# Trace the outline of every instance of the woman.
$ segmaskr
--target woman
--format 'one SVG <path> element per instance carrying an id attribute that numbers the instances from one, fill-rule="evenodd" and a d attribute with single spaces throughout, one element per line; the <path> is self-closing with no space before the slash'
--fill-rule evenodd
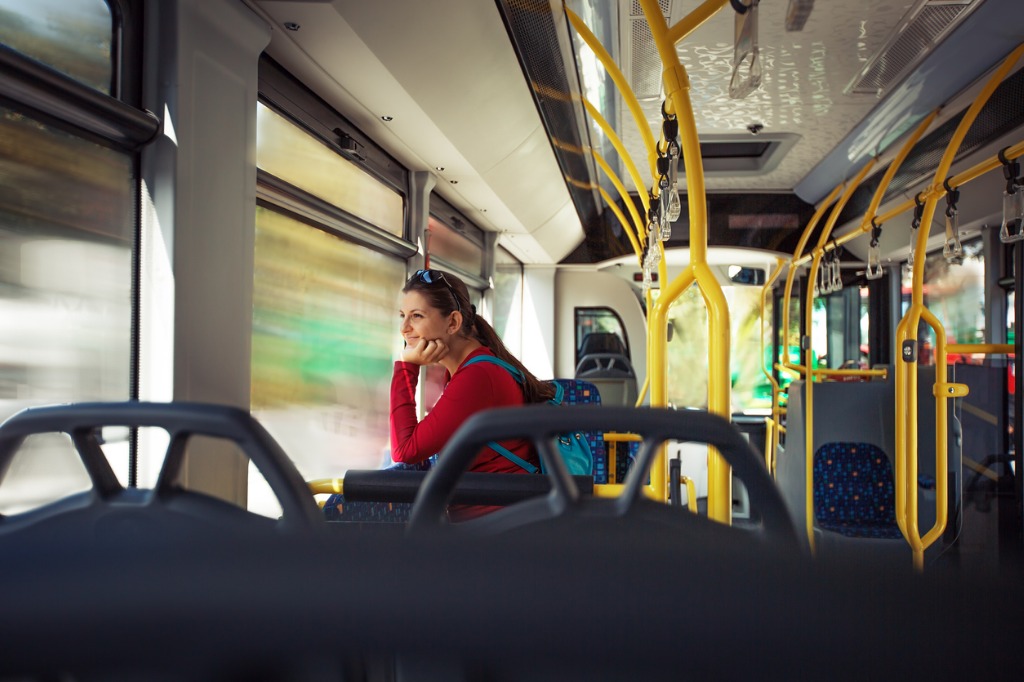
<path id="1" fill-rule="evenodd" d="M 406 344 L 401 360 L 395 363 L 391 389 L 391 456 L 394 461 L 409 464 L 421 462 L 440 451 L 452 435 L 471 415 L 485 409 L 546 401 L 554 395 L 553 385 L 537 379 L 508 351 L 493 328 L 477 314 L 464 283 L 452 274 L 436 270 L 419 270 L 405 284 L 400 310 L 401 332 Z M 446 368 L 445 391 L 422 421 L 417 420 L 415 396 L 420 366 L 437 363 Z M 481 472 L 525 473 L 525 469 L 492 449 L 484 448 L 469 470 Z M 536 466 L 538 457 L 531 443 L 523 438 L 499 442 L 515 455 Z M 504 367 L 486 361 L 466 364 L 467 360 L 482 355 L 492 355 L 518 368 L 525 380 L 521 386 Z"/>

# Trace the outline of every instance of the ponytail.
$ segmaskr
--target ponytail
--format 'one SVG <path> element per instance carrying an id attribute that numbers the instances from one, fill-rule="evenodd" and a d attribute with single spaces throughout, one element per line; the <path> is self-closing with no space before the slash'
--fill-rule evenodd
<path id="1" fill-rule="evenodd" d="M 556 388 L 549 382 L 539 380 L 509 351 L 491 325 L 485 320 L 476 314 L 475 307 L 471 306 L 471 317 L 464 325 L 464 329 L 492 352 L 495 356 L 517 368 L 523 374 L 524 380 L 522 387 L 526 403 L 535 403 L 544 402 L 554 397 Z"/>

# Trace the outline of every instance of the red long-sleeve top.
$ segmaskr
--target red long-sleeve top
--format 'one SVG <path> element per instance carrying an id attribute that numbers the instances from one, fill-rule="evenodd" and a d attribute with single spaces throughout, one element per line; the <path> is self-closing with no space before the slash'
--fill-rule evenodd
<path id="1" fill-rule="evenodd" d="M 390 424 L 391 458 L 396 462 L 417 463 L 439 452 L 458 428 L 473 414 L 489 408 L 522 405 L 524 401 L 520 386 L 506 369 L 491 362 L 478 362 L 465 367 L 465 359 L 453 377 L 446 373 L 446 384 L 442 395 L 422 421 L 417 421 L 415 395 L 419 374 L 419 365 L 399 361 L 395 363 L 391 388 L 390 409 Z M 505 473 L 527 473 L 521 467 L 489 448 L 483 448 L 471 467 L 470 471 Z M 521 458 L 537 465 L 538 457 L 530 442 L 524 439 L 499 441 L 505 447 Z M 493 355 L 489 349 L 483 347 L 470 353 L 466 360 L 481 355 Z"/>

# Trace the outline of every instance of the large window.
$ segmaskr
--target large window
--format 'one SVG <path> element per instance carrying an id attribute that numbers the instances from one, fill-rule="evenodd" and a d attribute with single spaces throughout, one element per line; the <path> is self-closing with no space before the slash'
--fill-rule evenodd
<path id="1" fill-rule="evenodd" d="M 258 167 L 263 170 L 339 208 L 377 228 L 399 237 L 403 236 L 404 218 L 403 197 L 276 112 L 259 102 L 257 114 L 258 134 Z"/>
<path id="2" fill-rule="evenodd" d="M 492 315 L 494 328 L 511 352 L 517 357 L 522 356 L 522 315 L 523 293 L 523 271 L 522 264 L 503 248 L 497 247 L 495 257 L 494 290 Z"/>
<path id="3" fill-rule="evenodd" d="M 10 91 L 0 117 L 0 420 L 32 405 L 81 401 L 125 400 L 130 397 L 132 290 L 131 264 L 135 224 L 135 191 L 134 154 L 98 144 L 28 115 Z M 110 9 L 102 0 L 0 0 L 0 42 L 103 93 L 111 90 L 113 25 Z M 61 437 L 40 437 L 25 443 L 0 486 L 0 514 L 31 508 L 89 486 L 79 458 Z M 111 463 L 123 484 L 128 483 L 127 439 L 113 436 Z M 64 112 L 60 93 L 54 92 L 55 111 Z"/>
<path id="4" fill-rule="evenodd" d="M 111 90 L 112 66 L 111 54 L 113 30 L 111 11 L 105 0 L 0 0 L 0 42 L 99 91 L 110 94 Z"/>
<path id="5" fill-rule="evenodd" d="M 673 406 L 707 408 L 708 372 L 708 317 L 703 298 L 697 287 L 692 286 L 673 303 L 669 312 L 669 324 L 673 329 L 667 351 L 668 375 L 667 401 Z M 730 361 L 732 408 L 734 412 L 769 409 L 771 405 L 771 393 L 761 368 L 762 364 L 760 313 L 760 286 L 723 286 L 729 307 L 731 340 Z"/>
<path id="6" fill-rule="evenodd" d="M 393 359 L 399 356 L 401 345 L 397 312 L 405 274 L 405 256 L 415 253 L 412 245 L 404 245 L 404 198 L 393 187 L 316 137 L 307 127 L 328 127 L 324 122 L 293 122 L 291 115 L 306 116 L 310 113 L 298 105 L 286 115 L 258 104 L 257 163 L 260 170 L 256 218 L 252 358 L 251 410 L 281 444 L 306 480 L 343 476 L 348 469 L 377 468 L 389 462 L 389 390 Z M 263 479 L 250 467 L 248 508 L 253 511 L 272 514 L 276 504 Z M 296 89 L 289 95 L 300 100 L 307 94 Z M 317 110 L 317 116 L 331 116 L 333 112 Z M 287 191 L 287 185 L 303 191 Z"/>
<path id="7" fill-rule="evenodd" d="M 257 217 L 252 366 L 252 408 L 255 415 L 268 427 L 307 479 L 343 475 L 348 468 L 375 468 L 388 460 L 388 393 L 392 359 L 399 350 L 397 303 L 404 276 L 404 265 L 400 260 L 366 249 L 265 208 L 257 208 Z"/>

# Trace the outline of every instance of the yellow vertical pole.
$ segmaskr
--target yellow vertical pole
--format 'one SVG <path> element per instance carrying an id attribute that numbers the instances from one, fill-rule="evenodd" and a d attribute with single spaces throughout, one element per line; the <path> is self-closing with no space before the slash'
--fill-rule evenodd
<path id="1" fill-rule="evenodd" d="M 695 280 L 701 290 L 708 310 L 709 328 L 709 382 L 708 401 L 709 411 L 727 418 L 731 416 L 731 388 L 729 378 L 729 318 L 727 302 L 719 284 L 707 264 L 707 231 L 706 194 L 700 149 L 689 91 L 689 80 L 685 69 L 680 63 L 669 29 L 662 15 L 657 0 L 639 0 L 664 67 L 663 78 L 667 102 L 678 120 L 682 154 L 687 171 L 686 175 L 690 230 L 690 265 L 669 287 L 663 281 L 661 292 L 650 315 L 652 369 L 651 392 L 651 406 L 666 405 L 666 337 L 657 331 L 666 329 L 668 305 Z M 731 471 L 718 454 L 711 449 L 708 464 L 708 517 L 724 523 L 731 523 Z M 663 460 L 656 468 L 659 476 L 666 467 Z M 656 475 L 652 471 L 652 484 Z"/>
<path id="2" fill-rule="evenodd" d="M 781 273 L 784 260 L 778 257 L 775 269 L 770 275 L 762 288 L 760 306 L 760 338 L 761 366 L 762 372 L 768 380 L 772 391 L 772 409 L 768 432 L 766 436 L 765 453 L 766 465 L 770 474 L 774 476 L 775 466 L 775 460 L 779 439 L 779 430 L 773 427 L 778 424 L 781 417 L 780 402 L 780 387 L 773 374 L 767 366 L 765 360 L 766 351 L 765 334 L 765 318 L 767 307 L 767 296 Z"/>

